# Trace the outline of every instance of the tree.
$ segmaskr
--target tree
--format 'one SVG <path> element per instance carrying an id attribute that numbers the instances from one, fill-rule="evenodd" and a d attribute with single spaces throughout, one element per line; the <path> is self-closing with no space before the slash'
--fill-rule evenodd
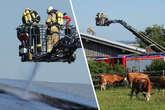
<path id="1" fill-rule="evenodd" d="M 98 62 L 90 60 L 89 62 L 88 60 L 88 63 L 91 75 L 92 74 L 107 73 L 114 73 L 125 72 L 126 69 L 125 68 L 122 64 L 117 64 L 114 66 L 106 64 L 104 61 Z"/>
<path id="2" fill-rule="evenodd" d="M 151 61 L 153 62 L 148 66 L 146 66 L 146 71 L 160 71 L 165 70 L 165 64 L 164 59 L 156 59 Z M 162 73 L 161 72 L 161 74 L 162 74 Z"/>
<path id="3" fill-rule="evenodd" d="M 112 66 L 113 72 L 118 73 L 120 73 L 125 72 L 126 68 L 121 64 L 116 64 L 113 68 Z"/>
<path id="4" fill-rule="evenodd" d="M 88 63 L 90 71 L 91 74 L 102 73 L 106 73 L 107 71 L 108 65 L 104 62 L 98 62 L 91 60 L 89 61 L 88 62 Z"/>
<path id="5" fill-rule="evenodd" d="M 147 27 L 144 32 L 140 32 L 142 33 L 149 36 L 150 38 L 156 42 L 164 47 L 165 47 L 165 30 L 162 24 L 162 26 L 156 25 L 152 25 L 154 26 Z M 139 46 L 145 48 L 147 45 L 138 38 L 136 38 L 137 43 L 138 43 L 141 45 Z"/>

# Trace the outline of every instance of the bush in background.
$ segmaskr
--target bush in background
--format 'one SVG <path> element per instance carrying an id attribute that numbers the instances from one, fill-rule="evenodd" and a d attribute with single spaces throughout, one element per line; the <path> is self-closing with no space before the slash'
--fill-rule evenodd
<path id="1" fill-rule="evenodd" d="M 98 62 L 91 60 L 89 61 L 88 62 L 88 63 L 91 75 L 92 74 L 107 73 L 114 73 L 125 72 L 125 70 L 126 70 L 124 66 L 120 64 L 117 64 L 114 66 L 106 64 L 104 61 Z"/>

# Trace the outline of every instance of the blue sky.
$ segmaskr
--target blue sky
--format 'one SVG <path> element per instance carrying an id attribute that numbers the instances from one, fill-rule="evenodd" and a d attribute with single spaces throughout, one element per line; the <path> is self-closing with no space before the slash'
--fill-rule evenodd
<path id="1" fill-rule="evenodd" d="M 138 30 L 144 30 L 146 27 L 151 26 L 155 24 L 161 25 L 165 25 L 165 16 L 164 12 L 165 8 L 165 1 L 163 0 L 72 0 L 74 7 L 79 27 L 81 32 L 86 32 L 87 27 L 92 27 L 98 36 L 100 36 L 111 40 L 124 41 L 133 41 L 135 40 L 135 36 L 119 24 L 113 24 L 109 27 L 96 27 L 95 24 L 95 16 L 97 12 L 103 12 L 107 15 L 109 19 L 121 19 L 125 21 L 132 26 Z"/>
<path id="2" fill-rule="evenodd" d="M 134 27 L 138 30 L 144 30 L 148 26 L 152 26 L 150 25 L 156 24 L 160 25 L 165 24 L 164 17 L 165 19 L 164 9 L 165 11 L 165 5 L 164 7 L 165 1 L 163 0 L 72 0 L 78 22 L 79 27 L 81 32 L 86 32 L 87 27 L 91 27 L 95 30 L 97 35 L 111 40 L 119 40 L 132 41 L 136 38 L 131 33 L 118 24 L 114 24 L 109 27 L 95 27 L 95 16 L 97 12 L 105 12 L 110 19 L 122 19 L 126 21 L 126 22 Z M 30 70 L 34 65 L 34 63 L 22 63 L 18 55 L 18 46 L 20 43 L 16 36 L 16 28 L 21 22 L 21 17 L 23 12 L 25 8 L 31 8 L 35 10 L 40 14 L 41 18 L 41 23 L 44 23 L 47 16 L 46 11 L 47 7 L 50 5 L 54 6 L 57 9 L 63 12 L 67 12 L 69 16 L 73 17 L 70 8 L 69 0 L 2 0 L 0 5 L 1 21 L 0 19 L 1 28 L 0 32 L 1 32 L 0 48 L 1 52 L 0 57 L 0 78 L 24 79 L 28 79 Z M 35 80 L 49 81 L 58 82 L 67 82 L 86 83 L 90 83 L 89 76 L 84 59 L 83 54 L 81 48 L 77 52 L 77 58 L 76 62 L 70 65 L 62 63 L 41 63 L 40 67 Z"/>
<path id="3" fill-rule="evenodd" d="M 0 57 L 0 78 L 19 79 L 26 79 L 29 77 L 31 69 L 33 68 L 34 64 L 35 63 L 22 63 L 19 56 L 18 55 L 18 47 L 20 43 L 16 35 L 16 27 L 21 24 L 21 20 L 22 14 L 25 9 L 26 8 L 30 8 L 35 10 L 40 14 L 41 18 L 41 24 L 45 23 L 45 19 L 47 18 L 47 14 L 46 12 L 49 5 L 51 5 L 55 8 L 62 12 L 67 12 L 69 16 L 73 18 L 72 13 L 70 7 L 69 0 L 1 0 L 0 8 L 1 18 L 0 22 L 1 26 L 0 34 L 1 32 L 0 48 L 1 52 Z M 70 64 L 64 63 L 40 63 L 39 69 L 36 76 L 35 80 L 54 82 L 62 82 L 81 83 L 85 83 L 89 84 L 90 83 L 89 76 L 86 66 L 86 65 L 82 51 L 82 49 L 80 49 L 76 52 L 77 54 L 77 59 L 74 63 Z M 74 24 L 73 19 L 72 22 Z"/>

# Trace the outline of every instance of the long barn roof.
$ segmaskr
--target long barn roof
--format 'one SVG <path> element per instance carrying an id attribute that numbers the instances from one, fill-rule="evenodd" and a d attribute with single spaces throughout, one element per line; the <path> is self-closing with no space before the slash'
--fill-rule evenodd
<path id="1" fill-rule="evenodd" d="M 86 39 L 90 41 L 90 40 L 104 45 L 117 48 L 126 50 L 131 52 L 140 53 L 146 53 L 146 50 L 141 48 L 127 45 L 123 43 L 109 40 L 105 39 L 104 38 L 91 35 L 90 34 L 80 33 L 80 34 L 82 38 L 82 39 Z"/>

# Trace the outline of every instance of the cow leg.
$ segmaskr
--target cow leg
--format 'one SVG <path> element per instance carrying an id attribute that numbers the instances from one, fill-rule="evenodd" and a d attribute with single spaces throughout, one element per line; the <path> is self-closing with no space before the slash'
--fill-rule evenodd
<path id="1" fill-rule="evenodd" d="M 129 85 L 127 81 L 126 83 L 126 88 L 128 88 L 128 84 Z"/>
<path id="2" fill-rule="evenodd" d="M 106 90 L 106 82 L 104 85 L 104 90 Z"/>
<path id="3" fill-rule="evenodd" d="M 128 88 L 129 84 L 128 80 L 125 81 L 126 85 L 126 88 Z"/>
<path id="4" fill-rule="evenodd" d="M 101 91 L 104 90 L 104 83 L 102 83 L 101 86 Z"/>
<path id="5" fill-rule="evenodd" d="M 130 82 L 130 88 L 132 88 L 132 82 Z"/>
<path id="6" fill-rule="evenodd" d="M 138 100 L 138 95 L 139 91 L 136 91 L 136 97 Z"/>
<path id="7" fill-rule="evenodd" d="M 114 88 L 115 87 L 114 84 L 112 84 L 110 85 Z"/>
<path id="8" fill-rule="evenodd" d="M 130 98 L 132 99 L 133 97 L 134 89 L 132 89 L 131 92 Z"/>
<path id="9" fill-rule="evenodd" d="M 103 88 L 102 84 L 101 83 L 100 89 L 101 87 L 101 92 Z"/>
<path id="10" fill-rule="evenodd" d="M 159 88 L 158 90 L 158 94 L 163 94 L 164 97 L 164 88 Z M 162 92 L 161 93 L 161 91 L 162 91 Z"/>
<path id="11" fill-rule="evenodd" d="M 106 80 L 105 82 L 101 84 L 101 91 L 104 90 L 106 90 L 106 83 L 107 85 Z"/>

